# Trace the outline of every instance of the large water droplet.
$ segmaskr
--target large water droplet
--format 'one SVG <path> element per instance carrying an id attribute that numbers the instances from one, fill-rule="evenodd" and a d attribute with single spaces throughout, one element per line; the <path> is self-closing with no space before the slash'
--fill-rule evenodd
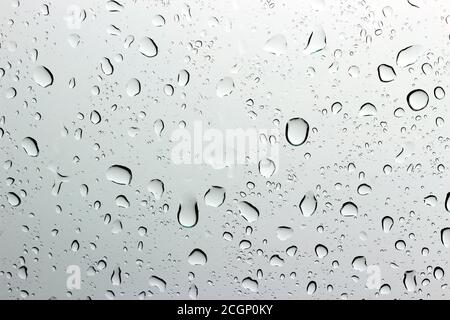
<path id="1" fill-rule="evenodd" d="M 318 52 L 322 50 L 326 47 L 326 36 L 325 32 L 323 28 L 319 26 L 317 26 L 310 34 L 307 43 L 306 47 L 304 50 L 304 54 L 309 55 Z"/>
<path id="2" fill-rule="evenodd" d="M 407 95 L 407 102 L 410 108 L 415 111 L 419 111 L 423 109 L 427 106 L 429 101 L 429 97 L 427 93 L 424 90 L 420 89 L 416 89 L 412 91 Z"/>
<path id="3" fill-rule="evenodd" d="M 307 140 L 309 132 L 309 124 L 302 118 L 293 118 L 288 121 L 286 125 L 285 132 L 286 138 L 289 143 L 294 146 L 299 146 L 303 144 Z"/>
<path id="4" fill-rule="evenodd" d="M 440 234 L 441 236 L 441 241 L 445 248 L 450 248 L 450 228 L 445 228 L 443 229 L 442 229 Z"/>
<path id="5" fill-rule="evenodd" d="M 53 84 L 53 79 L 54 81 L 53 75 L 50 71 L 50 70 L 43 66 L 39 66 L 34 69 L 33 74 L 33 80 L 40 86 L 45 88 Z"/>
<path id="6" fill-rule="evenodd" d="M 399 51 L 396 59 L 397 65 L 401 67 L 406 67 L 413 64 L 417 61 L 423 50 L 422 46 L 418 45 L 414 45 L 407 47 Z"/>
<path id="7" fill-rule="evenodd" d="M 382 65 L 379 65 L 377 70 L 380 81 L 385 82 L 390 82 L 394 80 L 396 76 L 396 73 L 393 67 L 389 65 L 384 64 L 380 64 Z"/>
<path id="8" fill-rule="evenodd" d="M 256 221 L 259 217 L 259 213 L 258 209 L 248 202 L 246 201 L 240 201 L 238 204 L 238 208 L 241 215 L 245 220 L 251 223 Z"/>
<path id="9" fill-rule="evenodd" d="M 155 197 L 156 200 L 162 199 L 161 198 L 164 192 L 164 184 L 161 180 L 157 179 L 152 179 L 147 186 L 147 190 Z"/>
<path id="10" fill-rule="evenodd" d="M 195 249 L 189 254 L 188 259 L 188 263 L 192 265 L 205 265 L 207 261 L 207 255 L 201 250 L 197 248 L 198 249 Z"/>
<path id="11" fill-rule="evenodd" d="M 129 80 L 126 85 L 126 89 L 127 95 L 131 97 L 135 96 L 139 94 L 141 90 L 141 85 L 138 79 L 134 78 L 133 78 Z"/>
<path id="12" fill-rule="evenodd" d="M 213 186 L 205 193 L 204 198 L 205 204 L 212 207 L 218 207 L 222 205 L 224 203 L 226 195 L 225 193 L 225 189 L 221 187 L 217 186 Z"/>
<path id="13" fill-rule="evenodd" d="M 31 157 L 37 157 L 39 154 L 39 148 L 37 142 L 34 138 L 30 137 L 27 137 L 22 140 L 22 146 L 26 153 Z"/>
<path id="14" fill-rule="evenodd" d="M 106 172 L 106 177 L 108 180 L 121 185 L 128 185 L 131 183 L 132 177 L 132 173 L 130 169 L 124 166 L 120 165 L 114 165 L 110 167 L 109 167 Z"/>
<path id="15" fill-rule="evenodd" d="M 301 212 L 303 216 L 308 217 L 312 216 L 315 212 L 317 208 L 317 200 L 313 192 L 310 191 L 305 194 L 300 202 L 299 207 Z"/>
<path id="16" fill-rule="evenodd" d="M 191 228 L 195 226 L 197 224 L 198 220 L 199 213 L 197 201 L 194 200 L 196 199 L 185 199 L 179 206 L 177 216 L 178 221 L 180 225 L 187 228 Z"/>
<path id="17" fill-rule="evenodd" d="M 146 37 L 142 38 L 139 45 L 139 49 L 140 53 L 147 57 L 155 57 L 158 53 L 158 48 L 154 41 L 150 38 L 149 37 Z"/>
<path id="18" fill-rule="evenodd" d="M 216 88 L 216 92 L 217 96 L 222 98 L 223 97 L 230 95 L 233 92 L 234 88 L 234 82 L 232 78 L 230 77 L 225 77 L 218 81 Z"/>
<path id="19" fill-rule="evenodd" d="M 277 34 L 279 35 L 275 35 L 266 41 L 264 48 L 265 51 L 273 54 L 278 56 L 286 53 L 287 49 L 287 43 L 286 38 L 281 34 Z"/>
<path id="20" fill-rule="evenodd" d="M 352 202 L 345 202 L 341 208 L 340 213 L 345 217 L 353 217 L 358 215 L 358 207 Z"/>

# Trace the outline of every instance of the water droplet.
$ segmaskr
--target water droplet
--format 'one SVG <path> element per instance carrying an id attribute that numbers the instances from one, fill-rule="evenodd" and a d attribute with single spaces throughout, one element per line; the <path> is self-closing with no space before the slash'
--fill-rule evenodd
<path id="1" fill-rule="evenodd" d="M 308 295 L 313 295 L 315 292 L 317 288 L 317 285 L 315 281 L 310 281 L 307 286 L 306 290 Z"/>
<path id="2" fill-rule="evenodd" d="M 320 244 L 315 247 L 315 252 L 318 258 L 321 259 L 328 255 L 328 249 L 324 245 Z"/>
<path id="3" fill-rule="evenodd" d="M 382 220 L 382 229 L 384 233 L 389 233 L 389 232 L 392 228 L 394 224 L 394 220 L 389 216 L 384 216 Z"/>
<path id="4" fill-rule="evenodd" d="M 271 177 L 274 173 L 276 169 L 275 163 L 271 160 L 267 158 L 266 159 L 260 160 L 258 164 L 258 168 L 260 173 L 263 177 L 267 178 Z"/>
<path id="5" fill-rule="evenodd" d="M 198 249 L 195 249 L 189 254 L 188 259 L 188 263 L 192 265 L 205 265 L 207 261 L 207 255 L 201 250 L 197 248 Z"/>
<path id="6" fill-rule="evenodd" d="M 149 37 L 146 37 L 142 38 L 139 45 L 139 49 L 140 53 L 147 57 L 155 57 L 158 53 L 158 48 L 154 41 L 150 38 Z"/>
<path id="7" fill-rule="evenodd" d="M 100 66 L 102 71 L 105 75 L 112 75 L 114 70 L 114 68 L 111 62 L 108 58 L 104 57 L 103 57 L 100 62 Z"/>
<path id="8" fill-rule="evenodd" d="M 393 67 L 389 65 L 383 64 L 382 64 L 378 66 L 378 74 L 380 81 L 385 82 L 390 82 L 394 80 L 396 76 L 396 73 Z"/>
<path id="9" fill-rule="evenodd" d="M 292 237 L 294 232 L 292 228 L 285 226 L 281 226 L 277 228 L 277 238 L 282 241 L 285 241 Z"/>
<path id="10" fill-rule="evenodd" d="M 20 205 L 21 204 L 21 200 L 19 196 L 13 192 L 9 192 L 8 194 L 7 192 L 7 200 L 10 205 L 14 207 L 16 207 Z"/>
<path id="11" fill-rule="evenodd" d="M 294 146 L 299 146 L 301 145 L 307 140 L 309 132 L 309 124 L 302 118 L 292 118 L 287 122 L 285 132 L 286 138 L 289 143 Z"/>
<path id="12" fill-rule="evenodd" d="M 195 226 L 197 224 L 198 220 L 199 213 L 197 201 L 193 199 L 185 199 L 179 206 L 177 216 L 178 221 L 180 225 L 187 228 L 191 228 Z"/>
<path id="13" fill-rule="evenodd" d="M 416 275 L 415 271 L 412 270 L 404 272 L 403 283 L 408 292 L 414 292 L 417 285 L 416 276 Z"/>
<path id="14" fill-rule="evenodd" d="M 375 116 L 377 113 L 377 108 L 371 103 L 364 103 L 360 108 L 359 112 L 359 116 L 362 117 Z"/>
<path id="15" fill-rule="evenodd" d="M 304 54 L 309 55 L 318 52 L 322 50 L 326 47 L 326 36 L 325 32 L 323 28 L 319 26 L 317 26 L 310 34 L 307 43 L 306 47 L 304 50 Z"/>
<path id="16" fill-rule="evenodd" d="M 40 86 L 44 88 L 45 88 L 53 84 L 53 79 L 54 81 L 53 75 L 50 71 L 50 70 L 43 66 L 39 66 L 34 69 L 33 74 L 33 80 Z"/>
<path id="17" fill-rule="evenodd" d="M 22 140 L 22 146 L 28 156 L 33 157 L 37 157 L 39 154 L 39 148 L 37 142 L 34 138 L 30 137 L 27 137 Z"/>
<path id="18" fill-rule="evenodd" d="M 152 286 L 157 287 L 160 293 L 165 292 L 166 288 L 166 281 L 154 275 L 149 278 L 149 285 Z"/>
<path id="19" fill-rule="evenodd" d="M 217 84 L 216 89 L 217 96 L 222 98 L 223 97 L 230 95 L 233 92 L 234 88 L 234 82 L 232 78 L 230 77 L 224 77 L 226 78 L 222 78 Z"/>
<path id="20" fill-rule="evenodd" d="M 248 290 L 252 292 L 257 292 L 258 290 L 258 283 L 257 281 L 252 279 L 249 277 L 242 279 L 242 284 L 241 284 L 243 288 Z"/>
<path id="21" fill-rule="evenodd" d="M 417 89 L 412 91 L 407 95 L 407 102 L 410 108 L 415 111 L 419 111 L 423 109 L 427 106 L 429 101 L 429 97 L 427 93 L 423 90 L 421 89 Z"/>
<path id="22" fill-rule="evenodd" d="M 450 248 L 450 228 L 443 228 L 440 233 L 441 237 L 441 241 L 445 248 Z"/>
<path id="23" fill-rule="evenodd" d="M 287 49 L 287 41 L 283 34 L 279 34 L 273 36 L 265 42 L 264 49 L 265 51 L 278 56 L 286 53 Z"/>
<path id="24" fill-rule="evenodd" d="M 135 78 L 133 78 L 129 80 L 126 86 L 126 91 L 128 96 L 132 97 L 137 95 L 139 94 L 141 90 L 141 86 L 140 81 Z"/>
<path id="25" fill-rule="evenodd" d="M 179 72 L 177 80 L 178 85 L 182 87 L 186 86 L 189 82 L 190 78 L 190 75 L 188 71 L 184 69 Z"/>
<path id="26" fill-rule="evenodd" d="M 161 180 L 157 179 L 154 179 L 150 181 L 147 186 L 147 190 L 155 197 L 156 200 L 162 199 L 161 198 L 164 192 L 164 184 Z"/>
<path id="27" fill-rule="evenodd" d="M 121 185 L 128 185 L 131 183 L 132 177 L 132 173 L 130 169 L 124 166 L 120 165 L 114 165 L 110 167 L 109 167 L 106 172 L 106 178 L 114 183 Z"/>
<path id="28" fill-rule="evenodd" d="M 434 89 L 434 95 L 436 99 L 441 100 L 445 97 L 445 92 L 443 88 L 439 86 Z"/>
<path id="29" fill-rule="evenodd" d="M 250 223 L 257 221 L 259 217 L 259 213 L 258 209 L 248 202 L 246 201 L 240 201 L 238 204 L 238 208 L 241 215 L 244 219 Z"/>
<path id="30" fill-rule="evenodd" d="M 422 46 L 418 45 L 414 45 L 407 47 L 399 51 L 396 59 L 397 65 L 401 67 L 405 67 L 409 66 L 413 64 L 417 61 L 421 54 L 423 50 Z"/>
<path id="31" fill-rule="evenodd" d="M 205 193 L 204 198 L 205 204 L 212 207 L 219 207 L 224 203 L 226 195 L 225 190 L 224 188 L 217 186 L 213 186 Z"/>
<path id="32" fill-rule="evenodd" d="M 303 216 L 308 217 L 312 216 L 315 212 L 317 208 L 317 200 L 313 192 L 310 191 L 305 194 L 300 202 L 299 207 L 301 212 Z"/>
<path id="33" fill-rule="evenodd" d="M 372 188 L 368 185 L 366 184 L 362 184 L 360 185 L 359 185 L 357 190 L 358 194 L 363 195 L 367 195 L 371 193 L 372 192 Z"/>
<path id="34" fill-rule="evenodd" d="M 341 208 L 340 213 L 345 217 L 353 217 L 358 215 L 358 207 L 352 202 L 345 202 Z"/>

